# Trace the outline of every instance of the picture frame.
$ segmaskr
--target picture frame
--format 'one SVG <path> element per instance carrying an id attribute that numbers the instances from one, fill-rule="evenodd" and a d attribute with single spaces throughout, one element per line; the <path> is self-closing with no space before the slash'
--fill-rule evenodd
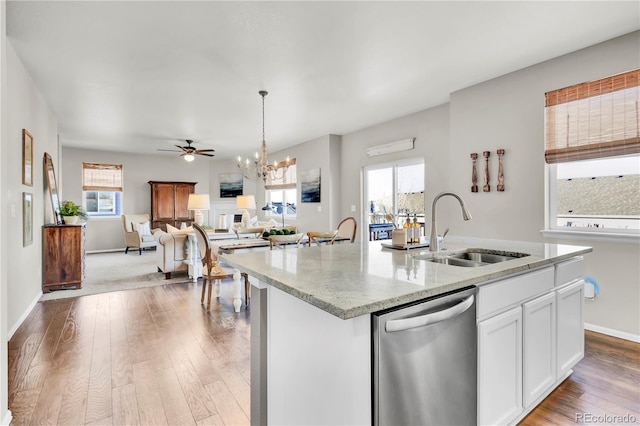
<path id="1" fill-rule="evenodd" d="M 301 173 L 301 203 L 310 203 L 321 202 L 321 172 L 320 168 L 317 168 Z"/>
<path id="2" fill-rule="evenodd" d="M 33 193 L 23 192 L 22 195 L 22 207 L 23 235 L 23 247 L 30 246 L 33 242 Z"/>
<path id="3" fill-rule="evenodd" d="M 28 186 L 33 186 L 33 137 L 26 129 L 22 129 L 22 184 Z"/>
<path id="4" fill-rule="evenodd" d="M 52 207 L 53 217 L 53 223 L 57 225 L 63 224 L 62 218 L 59 213 L 60 209 L 60 202 L 58 193 L 57 182 L 53 162 L 51 156 L 45 152 L 44 155 L 44 171 L 47 184 L 50 196 L 51 203 Z"/>
<path id="5" fill-rule="evenodd" d="M 242 173 L 222 173 L 219 175 L 220 181 L 220 198 L 234 198 L 239 195 L 243 195 L 243 177 Z"/>

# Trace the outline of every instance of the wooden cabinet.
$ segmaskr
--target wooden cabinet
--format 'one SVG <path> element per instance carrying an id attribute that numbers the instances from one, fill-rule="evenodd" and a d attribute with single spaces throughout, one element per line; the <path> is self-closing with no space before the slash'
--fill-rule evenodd
<path id="1" fill-rule="evenodd" d="M 149 181 L 151 188 L 151 228 L 160 228 L 165 231 L 167 223 L 177 228 L 179 228 L 183 222 L 188 226 L 194 222 L 193 213 L 187 209 L 189 195 L 195 192 L 195 186 L 197 182 L 178 182 L 156 181 Z"/>
<path id="2" fill-rule="evenodd" d="M 67 289 L 80 289 L 85 273 L 85 224 L 79 225 L 47 225 L 43 227 L 43 270 L 42 274 L 43 286 L 43 293 L 47 293 L 52 290 Z"/>

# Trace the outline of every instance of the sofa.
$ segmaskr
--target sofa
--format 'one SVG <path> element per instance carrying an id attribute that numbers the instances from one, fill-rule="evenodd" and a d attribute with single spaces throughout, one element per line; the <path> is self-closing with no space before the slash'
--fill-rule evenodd
<path id="1" fill-rule="evenodd" d="M 171 279 L 172 272 L 185 271 L 189 270 L 186 262 L 188 257 L 186 244 L 188 237 L 187 233 L 170 233 L 160 230 L 153 235 L 158 244 L 157 245 L 156 255 L 158 271 L 164 273 L 166 279 Z"/>

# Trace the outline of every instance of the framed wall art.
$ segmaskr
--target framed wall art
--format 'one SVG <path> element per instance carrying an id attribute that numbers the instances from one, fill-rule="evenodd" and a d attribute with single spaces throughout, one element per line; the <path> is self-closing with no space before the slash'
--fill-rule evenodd
<path id="1" fill-rule="evenodd" d="M 26 129 L 22 129 L 22 184 L 29 186 L 33 186 L 33 137 Z"/>
<path id="2" fill-rule="evenodd" d="M 301 173 L 301 203 L 314 202 L 321 202 L 321 183 L 320 168 L 317 168 Z"/>
<path id="3" fill-rule="evenodd" d="M 243 195 L 243 177 L 242 173 L 220 173 L 220 198 L 234 198 L 239 195 Z"/>
<path id="4" fill-rule="evenodd" d="M 23 232 L 23 247 L 25 247 L 32 244 L 33 240 L 33 194 L 31 193 L 23 192 L 22 194 Z"/>

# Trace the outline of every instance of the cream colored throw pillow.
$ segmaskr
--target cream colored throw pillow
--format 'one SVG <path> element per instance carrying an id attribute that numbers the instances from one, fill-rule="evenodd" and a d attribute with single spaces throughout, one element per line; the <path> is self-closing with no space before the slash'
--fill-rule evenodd
<path id="1" fill-rule="evenodd" d="M 141 223 L 132 223 L 132 226 L 135 231 L 141 236 L 152 235 L 151 232 L 150 227 L 150 223 L 151 222 L 148 221 Z"/>
<path id="2" fill-rule="evenodd" d="M 179 229 L 171 225 L 167 224 L 167 229 L 168 233 L 173 234 L 184 234 L 193 233 L 194 231 L 193 227 L 191 226 L 187 227 L 183 229 Z"/>

